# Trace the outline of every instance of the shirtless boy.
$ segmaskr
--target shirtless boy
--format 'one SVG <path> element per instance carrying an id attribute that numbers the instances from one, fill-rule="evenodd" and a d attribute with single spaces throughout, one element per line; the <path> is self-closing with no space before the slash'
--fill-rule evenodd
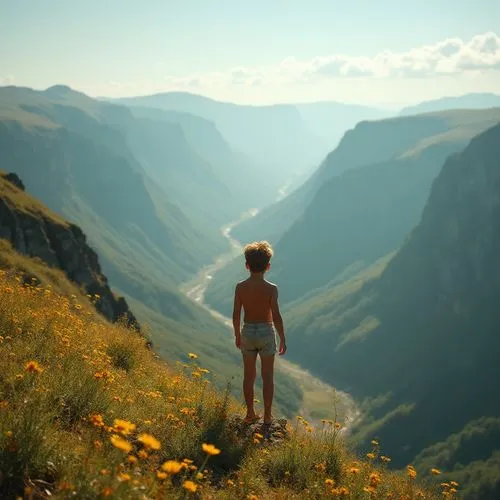
<path id="1" fill-rule="evenodd" d="M 278 304 L 278 287 L 264 279 L 264 275 L 269 269 L 273 250 L 267 241 L 253 242 L 245 246 L 244 251 L 246 266 L 250 273 L 249 277 L 236 285 L 234 298 L 233 323 L 236 347 L 240 348 L 243 356 L 244 370 L 243 390 L 247 409 L 245 422 L 250 423 L 258 421 L 260 417 L 254 411 L 254 385 L 256 374 L 256 359 L 259 354 L 261 361 L 261 372 L 263 383 L 264 415 L 264 424 L 270 424 L 272 420 L 271 412 L 274 390 L 274 359 L 277 351 L 275 329 L 279 336 L 279 355 L 285 355 L 286 349 L 284 327 Z M 244 311 L 244 323 L 241 329 L 241 310 L 242 306 Z"/>

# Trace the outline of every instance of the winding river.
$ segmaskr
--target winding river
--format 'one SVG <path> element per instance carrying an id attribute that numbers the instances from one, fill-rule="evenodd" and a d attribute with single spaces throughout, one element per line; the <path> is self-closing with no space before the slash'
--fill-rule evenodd
<path id="1" fill-rule="evenodd" d="M 359 412 L 353 400 L 347 393 L 337 390 L 332 386 L 320 380 L 304 369 L 283 358 L 277 358 L 276 370 L 284 373 L 296 381 L 303 393 L 303 402 L 300 414 L 314 426 L 319 426 L 322 418 L 331 419 L 346 423 L 344 427 L 347 431 L 351 423 L 359 417 Z M 221 228 L 222 235 L 230 242 L 230 250 L 217 258 L 214 263 L 202 268 L 194 279 L 186 283 L 181 287 L 181 291 L 190 299 L 206 310 L 228 328 L 232 328 L 232 321 L 217 311 L 211 308 L 205 303 L 204 296 L 209 283 L 215 272 L 221 269 L 237 256 L 242 254 L 242 244 L 232 237 L 231 230 L 245 220 L 256 215 L 259 210 L 253 209 L 243 214 L 238 220 L 226 225 Z M 233 341 L 228 334 L 228 342 Z"/>

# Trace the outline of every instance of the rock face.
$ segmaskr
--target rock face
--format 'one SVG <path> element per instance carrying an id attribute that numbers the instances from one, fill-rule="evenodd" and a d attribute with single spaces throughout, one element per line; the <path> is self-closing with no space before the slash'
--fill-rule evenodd
<path id="1" fill-rule="evenodd" d="M 123 318 L 129 326 L 139 328 L 138 322 L 128 306 L 124 298 L 115 296 L 110 288 L 106 277 L 102 274 L 97 254 L 87 244 L 85 235 L 78 226 L 55 218 L 39 204 L 23 193 L 24 185 L 16 174 L 0 174 L 0 239 L 7 239 L 17 252 L 32 257 L 37 257 L 50 266 L 63 270 L 70 280 L 81 286 L 89 295 L 99 295 L 100 299 L 96 303 L 97 310 L 109 320 L 114 322 Z M 29 199 L 29 206 L 25 203 Z M 17 204 L 16 197 L 20 200 Z M 9 189 L 7 182 L 11 184 Z"/>

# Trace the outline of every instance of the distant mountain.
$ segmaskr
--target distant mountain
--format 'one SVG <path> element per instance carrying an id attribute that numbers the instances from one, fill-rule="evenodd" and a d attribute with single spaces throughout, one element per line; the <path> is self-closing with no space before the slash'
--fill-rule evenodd
<path id="1" fill-rule="evenodd" d="M 293 105 L 249 106 L 217 101 L 199 95 L 177 92 L 170 92 L 148 96 L 125 98 L 115 101 L 131 107 L 138 106 L 193 114 L 213 122 L 233 150 L 243 154 L 250 159 L 252 176 L 256 185 L 269 186 L 277 194 L 279 188 L 290 178 L 299 172 L 318 164 L 331 147 L 332 142 L 324 140 L 312 132 L 306 125 L 298 109 Z M 275 197 L 266 200 L 267 204 L 274 201 Z"/>
<path id="2" fill-rule="evenodd" d="M 287 313 L 291 358 L 325 379 L 365 400 L 365 418 L 355 431 L 355 438 L 360 442 L 375 435 L 398 467 L 415 461 L 418 467 L 435 467 L 449 472 L 456 481 L 467 482 L 464 498 L 475 499 L 497 498 L 500 488 L 498 469 L 498 450 L 500 446 L 500 399 L 495 382 L 500 378 L 499 364 L 500 342 L 498 337 L 500 284 L 500 170 L 497 165 L 500 154 L 500 125 L 496 125 L 473 139 L 463 152 L 450 156 L 434 182 L 420 222 L 399 251 L 349 282 L 322 291 L 304 301 L 297 302 Z"/>
<path id="3" fill-rule="evenodd" d="M 500 108 L 491 110 L 450 112 L 361 123 L 354 130 L 347 133 L 336 150 L 332 152 L 314 175 L 305 185 L 290 196 L 243 225 L 254 230 L 245 240 L 270 236 L 276 247 L 270 278 L 280 283 L 282 303 L 287 303 L 333 281 L 342 281 L 400 246 L 414 225 L 418 222 L 432 184 L 447 156 L 462 149 L 473 136 L 500 121 Z M 233 283 L 243 276 L 245 271 L 239 260 L 215 274 L 206 292 L 206 300 L 212 306 L 227 314 L 232 306 L 229 292 Z M 238 239 L 247 234 L 244 227 L 233 232 Z M 277 230 L 280 224 L 284 231 Z"/>
<path id="4" fill-rule="evenodd" d="M 395 114 L 389 111 L 361 105 L 347 104 L 339 102 L 323 101 L 325 102 L 318 102 L 299 104 L 295 105 L 306 125 L 313 133 L 327 141 L 331 148 L 335 147 L 341 139 L 346 130 L 353 128 L 357 123 L 367 120 L 374 120 L 386 118 Z"/>
<path id="5" fill-rule="evenodd" d="M 222 222 L 227 223 L 241 213 L 251 208 L 264 205 L 275 198 L 276 194 L 275 186 L 270 186 L 264 183 L 255 182 L 255 176 L 251 159 L 246 155 L 234 151 L 224 139 L 213 122 L 188 113 L 172 111 L 166 111 L 155 108 L 130 107 L 132 114 L 139 119 L 146 119 L 161 123 L 179 127 L 182 131 L 182 143 L 187 143 L 192 153 L 196 153 L 204 161 L 209 163 L 212 172 L 219 181 L 227 188 L 225 193 L 220 193 L 224 198 L 224 203 L 219 203 L 221 197 L 215 205 L 229 208 L 224 213 L 225 218 Z M 211 195 L 205 189 L 205 193 L 199 200 L 204 200 L 205 210 L 208 200 L 205 195 Z M 173 143 L 173 147 L 176 151 L 180 145 Z M 185 187 L 180 191 L 186 191 Z M 193 178 L 188 182 L 193 182 Z"/>
<path id="6" fill-rule="evenodd" d="M 416 105 L 403 108 L 400 113 L 402 115 L 407 115 L 455 109 L 483 109 L 496 107 L 500 107 L 500 95 L 489 93 L 472 93 L 458 96 L 445 97 L 420 103 Z"/>

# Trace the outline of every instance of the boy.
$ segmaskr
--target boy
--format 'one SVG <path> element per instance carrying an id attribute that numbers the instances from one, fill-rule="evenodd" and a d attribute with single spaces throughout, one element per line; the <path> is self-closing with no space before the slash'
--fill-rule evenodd
<path id="1" fill-rule="evenodd" d="M 264 416 L 264 424 L 269 425 L 272 420 L 271 410 L 274 390 L 274 360 L 276 352 L 276 340 L 275 327 L 280 338 L 279 355 L 285 355 L 286 349 L 284 327 L 278 304 L 278 287 L 264 279 L 264 275 L 269 269 L 273 250 L 266 240 L 245 245 L 244 251 L 246 266 L 250 273 L 249 277 L 236 285 L 234 298 L 233 323 L 236 347 L 241 349 L 244 365 L 244 374 L 243 389 L 247 410 L 245 422 L 250 423 L 256 422 L 260 417 L 254 412 L 254 385 L 256 374 L 256 358 L 259 353 L 261 360 L 261 373 L 263 381 Z M 241 330 L 241 310 L 242 306 L 244 311 L 244 324 Z"/>

